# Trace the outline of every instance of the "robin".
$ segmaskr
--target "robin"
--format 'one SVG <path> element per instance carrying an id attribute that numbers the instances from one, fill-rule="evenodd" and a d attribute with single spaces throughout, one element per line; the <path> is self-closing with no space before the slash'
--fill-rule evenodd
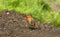
<path id="1" fill-rule="evenodd" d="M 31 18 L 31 15 L 27 14 L 26 15 L 26 20 L 30 25 L 32 20 Z"/>
<path id="2" fill-rule="evenodd" d="M 32 15 L 26 14 L 26 21 L 30 24 L 29 27 L 31 29 L 36 29 L 35 26 L 36 24 L 34 20 L 31 16 Z"/>

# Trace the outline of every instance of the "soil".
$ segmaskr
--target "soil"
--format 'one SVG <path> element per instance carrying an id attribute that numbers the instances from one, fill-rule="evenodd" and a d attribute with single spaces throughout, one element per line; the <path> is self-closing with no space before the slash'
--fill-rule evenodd
<path id="1" fill-rule="evenodd" d="M 26 21 L 25 14 L 23 14 L 14 10 L 10 10 L 10 11 L 6 9 L 0 12 L 0 37 L 60 37 L 60 27 L 54 27 L 51 23 L 49 24 L 43 23 L 39 21 L 36 21 L 34 18 L 36 25 L 35 27 L 38 27 L 36 28 L 32 27 L 34 28 L 29 28 L 30 24 Z M 33 18 L 33 17 L 32 16 L 32 18 Z"/>
<path id="2" fill-rule="evenodd" d="M 53 10 L 60 11 L 60 3 L 55 2 L 51 2 L 50 5 Z"/>

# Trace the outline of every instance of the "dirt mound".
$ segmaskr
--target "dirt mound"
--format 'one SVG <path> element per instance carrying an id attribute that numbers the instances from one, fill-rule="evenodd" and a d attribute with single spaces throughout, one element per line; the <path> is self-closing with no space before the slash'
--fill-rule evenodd
<path id="1" fill-rule="evenodd" d="M 2 12 L 1 10 L 0 17 L 0 37 L 57 37 L 55 36 L 60 37 L 60 28 L 57 29 L 53 28 L 53 26 L 49 24 L 47 24 L 47 25 L 38 21 L 34 21 L 36 22 L 36 26 L 35 27 L 37 26 L 37 28 L 32 27 L 34 28 L 33 29 L 29 28 L 30 24 L 26 21 L 25 14 L 22 14 L 13 10 L 7 11 L 9 10 L 3 10 Z M 55 29 L 55 30 L 54 31 L 54 29 Z"/>

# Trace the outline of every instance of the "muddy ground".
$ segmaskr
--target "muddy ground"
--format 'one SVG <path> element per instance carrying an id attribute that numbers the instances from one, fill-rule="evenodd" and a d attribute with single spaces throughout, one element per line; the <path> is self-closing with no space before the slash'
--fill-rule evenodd
<path id="1" fill-rule="evenodd" d="M 59 27 L 55 27 L 51 24 L 46 24 L 39 21 L 35 21 L 37 26 L 37 28 L 32 28 L 34 29 L 29 28 L 29 24 L 30 25 L 27 21 L 26 23 L 25 14 L 22 14 L 13 10 L 7 11 L 9 10 L 4 10 L 0 12 L 0 37 L 60 37 L 60 28 Z"/>

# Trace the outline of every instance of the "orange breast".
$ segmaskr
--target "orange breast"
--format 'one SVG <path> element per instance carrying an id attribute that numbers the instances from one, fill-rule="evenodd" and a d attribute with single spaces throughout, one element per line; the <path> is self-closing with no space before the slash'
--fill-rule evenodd
<path id="1" fill-rule="evenodd" d="M 26 20 L 27 22 L 31 22 L 31 16 L 30 15 L 26 15 Z"/>

